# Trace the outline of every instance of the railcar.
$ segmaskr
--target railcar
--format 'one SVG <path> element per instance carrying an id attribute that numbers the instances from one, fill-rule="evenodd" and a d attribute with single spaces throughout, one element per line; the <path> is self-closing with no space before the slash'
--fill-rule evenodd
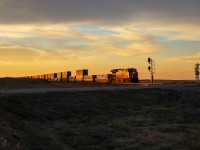
<path id="1" fill-rule="evenodd" d="M 71 71 L 64 71 L 66 72 L 62 72 L 62 82 L 68 82 L 69 76 L 71 76 Z"/>
<path id="2" fill-rule="evenodd" d="M 96 80 L 96 75 L 84 75 L 83 78 L 83 82 L 95 82 Z"/>
<path id="3" fill-rule="evenodd" d="M 109 82 L 111 77 L 112 77 L 112 74 L 98 74 L 100 75 L 96 75 L 96 80 L 94 81 L 99 82 Z"/>

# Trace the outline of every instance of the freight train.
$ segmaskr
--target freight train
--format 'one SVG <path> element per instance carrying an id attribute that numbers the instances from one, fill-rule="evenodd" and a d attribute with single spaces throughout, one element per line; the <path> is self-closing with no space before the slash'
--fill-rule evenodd
<path id="1" fill-rule="evenodd" d="M 21 78 L 41 79 L 46 80 L 50 82 L 104 82 L 119 83 L 123 83 L 128 82 L 135 83 L 139 82 L 138 74 L 137 69 L 133 68 L 127 68 L 125 69 L 115 69 L 111 70 L 112 74 L 106 74 L 92 75 L 88 75 L 88 69 L 77 70 L 76 72 L 76 76 L 72 76 L 71 71 L 67 71 L 63 72 L 54 73 L 39 75 L 20 77 Z"/>

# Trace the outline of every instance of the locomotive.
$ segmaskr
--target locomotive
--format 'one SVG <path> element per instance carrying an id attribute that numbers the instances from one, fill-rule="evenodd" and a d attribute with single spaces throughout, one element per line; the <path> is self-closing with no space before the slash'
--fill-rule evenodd
<path id="1" fill-rule="evenodd" d="M 70 71 L 61 72 L 48 74 L 38 75 L 22 77 L 20 78 L 24 78 L 41 79 L 46 80 L 50 82 L 110 82 L 115 83 L 122 82 L 129 82 L 133 83 L 133 82 L 137 83 L 139 81 L 138 78 L 138 73 L 136 69 L 134 68 L 129 68 L 125 69 L 115 69 L 111 70 L 112 74 L 106 74 L 92 75 L 88 75 L 88 69 L 78 70 L 76 72 L 76 76 L 72 76 Z"/>
<path id="2" fill-rule="evenodd" d="M 111 79 L 110 77 L 110 82 L 129 82 L 133 83 L 133 82 L 137 83 L 139 82 L 137 69 L 133 68 L 129 68 L 125 69 L 115 69 L 111 70 L 112 74 Z"/>

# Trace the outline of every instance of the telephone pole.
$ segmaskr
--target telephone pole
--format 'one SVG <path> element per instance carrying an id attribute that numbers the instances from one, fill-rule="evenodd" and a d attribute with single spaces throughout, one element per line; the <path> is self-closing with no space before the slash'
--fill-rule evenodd
<path id="1" fill-rule="evenodd" d="M 196 63 L 198 64 L 195 64 L 195 76 L 198 87 L 200 85 L 199 76 L 199 66 L 200 64 Z"/>
<path id="2" fill-rule="evenodd" d="M 154 80 L 155 66 L 155 61 L 153 59 L 149 58 L 148 57 L 148 62 L 150 66 L 148 66 L 148 69 L 151 74 L 151 80 L 152 86 L 154 84 Z"/>

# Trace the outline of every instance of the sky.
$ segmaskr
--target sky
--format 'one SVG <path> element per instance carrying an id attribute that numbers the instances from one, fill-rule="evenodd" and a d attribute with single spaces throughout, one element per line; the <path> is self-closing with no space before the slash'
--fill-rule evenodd
<path id="1" fill-rule="evenodd" d="M 5 0 L 0 0 L 0 77 L 13 77 L 44 74 L 65 71 L 72 71 L 72 75 L 75 75 L 76 70 L 84 69 L 88 69 L 90 74 L 98 74 L 111 73 L 110 70 L 117 68 L 135 68 L 138 70 L 140 79 L 146 79 L 150 78 L 150 74 L 147 68 L 149 65 L 147 61 L 149 57 L 155 60 L 155 78 L 160 79 L 194 79 L 194 68 L 196 63 L 200 63 L 200 1 L 198 0 L 100 0 Z"/>

